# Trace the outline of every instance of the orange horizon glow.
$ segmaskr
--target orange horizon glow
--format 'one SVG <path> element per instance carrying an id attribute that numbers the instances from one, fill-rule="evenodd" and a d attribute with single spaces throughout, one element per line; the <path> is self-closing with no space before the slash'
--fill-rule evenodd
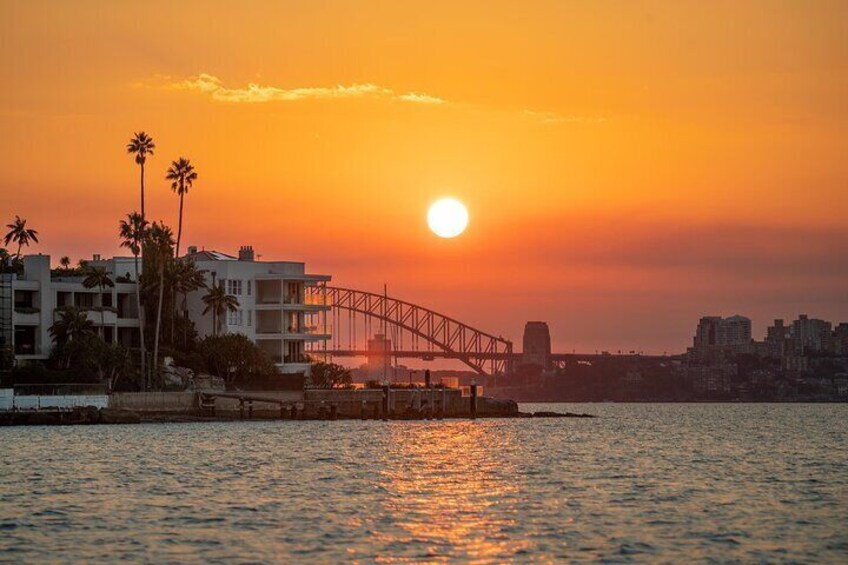
<path id="1" fill-rule="evenodd" d="M 200 176 L 186 198 L 184 244 L 230 252 L 250 243 L 264 259 L 306 260 L 308 271 L 331 274 L 337 285 L 375 291 L 387 284 L 391 295 L 433 308 L 518 343 L 526 320 L 548 320 L 556 351 L 611 350 L 680 351 L 689 344 L 699 316 L 741 314 L 751 317 L 758 340 L 772 319 L 805 313 L 837 322 L 848 320 L 848 158 L 848 4 L 836 1 L 723 3 L 677 2 L 256 2 L 245 6 L 189 1 L 175 5 L 154 0 L 141 6 L 91 2 L 69 3 L 0 1 L 0 184 L 2 225 L 19 215 L 39 231 L 41 242 L 27 251 L 77 258 L 118 253 L 117 221 L 138 207 L 138 168 L 124 149 L 133 131 L 145 130 L 158 146 L 146 164 L 148 218 L 176 225 L 178 200 L 163 177 L 170 162 L 182 155 L 191 159 Z M 455 239 L 437 239 L 426 226 L 430 203 L 448 193 L 465 203 L 474 221 Z"/>

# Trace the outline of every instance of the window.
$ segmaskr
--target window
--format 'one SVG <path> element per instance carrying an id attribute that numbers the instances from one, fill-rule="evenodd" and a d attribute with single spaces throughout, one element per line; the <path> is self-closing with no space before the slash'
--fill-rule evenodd
<path id="1" fill-rule="evenodd" d="M 228 326 L 242 326 L 242 310 L 237 310 L 228 312 L 227 321 Z"/>
<path id="2" fill-rule="evenodd" d="M 252 294 L 252 280 L 248 280 L 247 283 L 247 296 L 251 296 Z"/>
<path id="3" fill-rule="evenodd" d="M 242 296 L 242 281 L 235 279 L 227 279 L 227 294 L 235 296 Z"/>
<path id="4" fill-rule="evenodd" d="M 252 317 L 253 310 L 248 310 L 247 313 L 247 326 L 252 326 L 252 321 L 253 315 Z M 248 287 L 249 289 L 249 285 L 248 283 Z"/>

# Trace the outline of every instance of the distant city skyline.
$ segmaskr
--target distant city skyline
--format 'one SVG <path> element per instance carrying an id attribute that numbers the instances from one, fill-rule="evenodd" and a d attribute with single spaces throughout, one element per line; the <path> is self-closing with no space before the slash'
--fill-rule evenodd
<path id="1" fill-rule="evenodd" d="M 142 129 L 154 137 L 157 151 L 147 162 L 148 218 L 177 226 L 178 202 L 163 176 L 171 161 L 185 155 L 200 174 L 187 197 L 183 243 L 232 253 L 249 244 L 265 259 L 302 260 L 340 285 L 379 292 L 386 283 L 391 294 L 446 313 L 519 343 L 526 320 L 547 320 L 555 350 L 680 352 L 690 345 L 692 322 L 705 315 L 746 314 L 760 337 L 774 318 L 790 319 L 802 312 L 837 323 L 848 319 L 848 223 L 848 162 L 842 157 L 848 142 L 848 45 L 843 38 L 848 6 L 839 2 L 784 3 L 760 2 L 714 7 L 690 0 L 666 5 L 571 3 L 536 4 L 471 2 L 459 6 L 409 3 L 255 3 L 249 11 L 234 5 L 151 1 L 144 7 L 90 3 L 0 2 L 0 185 L 3 225 L 19 214 L 38 230 L 41 242 L 26 251 L 76 258 L 118 254 L 117 222 L 138 207 L 138 168 L 124 149 L 129 136 Z M 439 240 L 426 227 L 429 204 L 450 195 L 468 206 L 469 228 L 457 239 Z M 177 36 L 165 31 L 172 21 L 193 22 Z"/>

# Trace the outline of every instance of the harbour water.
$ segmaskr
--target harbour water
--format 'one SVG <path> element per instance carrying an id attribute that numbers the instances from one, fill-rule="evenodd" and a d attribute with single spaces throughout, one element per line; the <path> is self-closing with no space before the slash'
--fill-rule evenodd
<path id="1" fill-rule="evenodd" d="M 848 553 L 848 405 L 689 404 L 545 404 L 520 408 L 596 413 L 596 419 L 522 419 L 415 422 L 346 421 L 326 422 L 245 422 L 117 426 L 23 427 L 0 429 L 0 562 L 113 562 L 121 560 L 156 563 L 259 562 L 303 563 L 318 562 L 459 562 L 476 563 L 594 561 L 623 562 L 847 562 Z"/>

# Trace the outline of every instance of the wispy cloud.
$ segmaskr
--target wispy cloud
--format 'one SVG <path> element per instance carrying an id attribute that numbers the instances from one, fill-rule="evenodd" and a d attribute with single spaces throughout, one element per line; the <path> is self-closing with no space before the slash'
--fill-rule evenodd
<path id="1" fill-rule="evenodd" d="M 391 89 L 372 83 L 345 85 L 338 85 L 330 87 L 309 87 L 287 88 L 250 83 L 243 87 L 234 88 L 225 86 L 222 80 L 213 75 L 202 73 L 195 76 L 175 81 L 167 76 L 159 75 L 152 83 L 136 83 L 135 86 L 157 86 L 164 89 L 191 91 L 207 95 L 215 101 L 231 103 L 247 103 L 290 102 L 308 100 L 354 99 L 370 99 L 395 100 L 410 103 L 435 105 L 447 103 L 443 99 L 427 94 L 415 92 L 398 93 Z"/>
<path id="2" fill-rule="evenodd" d="M 241 87 L 232 87 L 225 85 L 221 79 L 214 75 L 206 73 L 202 73 L 186 78 L 176 78 L 170 75 L 158 74 L 147 80 L 131 83 L 134 88 L 152 88 L 176 91 L 184 91 L 202 94 L 217 102 L 230 103 L 256 104 L 274 102 L 293 102 L 309 100 L 326 100 L 363 99 L 399 102 L 417 105 L 466 107 L 498 112 L 498 109 L 478 107 L 473 104 L 452 102 L 430 94 L 416 91 L 402 92 L 373 83 L 360 83 L 345 85 L 284 88 L 276 86 L 251 83 Z M 553 112 L 525 109 L 516 112 L 508 111 L 513 116 L 546 125 L 579 124 L 597 124 L 607 121 L 606 117 L 570 115 L 564 115 Z"/>

